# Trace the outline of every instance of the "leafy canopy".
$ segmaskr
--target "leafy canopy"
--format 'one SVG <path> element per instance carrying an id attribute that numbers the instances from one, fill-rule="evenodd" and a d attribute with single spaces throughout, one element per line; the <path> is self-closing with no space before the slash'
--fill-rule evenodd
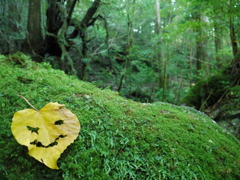
<path id="1" fill-rule="evenodd" d="M 27 146 L 29 151 L 29 155 L 33 157 L 39 161 L 43 163 L 50 168 L 54 169 L 58 169 L 57 161 L 61 154 L 77 137 L 79 133 L 80 129 L 80 124 L 76 116 L 70 110 L 66 109 L 64 105 L 56 103 L 48 103 L 39 111 L 31 109 L 27 109 L 16 112 L 13 117 L 11 129 L 14 136 L 17 141 L 22 145 Z"/>

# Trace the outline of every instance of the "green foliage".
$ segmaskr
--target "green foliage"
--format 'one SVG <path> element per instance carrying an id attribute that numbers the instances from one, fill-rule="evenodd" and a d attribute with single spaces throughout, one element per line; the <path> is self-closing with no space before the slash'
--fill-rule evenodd
<path id="1" fill-rule="evenodd" d="M 226 75 L 219 73 L 220 74 L 202 80 L 197 83 L 196 84 L 187 94 L 182 100 L 182 103 L 185 103 L 186 105 L 196 107 L 194 108 L 199 109 L 203 110 L 215 104 L 218 100 L 226 95 L 226 94 L 230 89 L 232 85 L 232 77 L 228 75 Z"/>
<path id="2" fill-rule="evenodd" d="M 88 83 L 80 81 L 74 77 L 65 75 L 62 71 L 50 69 L 47 64 L 37 64 L 27 68 L 0 60 L 0 107 L 1 111 L 0 116 L 0 179 L 53 179 L 93 179 L 239 179 L 240 169 L 239 163 L 240 159 L 239 151 L 240 145 L 239 141 L 219 127 L 213 121 L 203 114 L 190 108 L 175 106 L 167 103 L 143 104 L 124 99 L 117 94 L 109 90 L 101 90 Z M 27 148 L 18 145 L 10 131 L 10 126 L 13 113 L 29 106 L 16 94 L 21 94 L 31 101 L 38 109 L 48 102 L 59 102 L 66 105 L 80 120 L 82 129 L 78 138 L 62 155 L 58 164 L 61 170 L 51 170 L 27 155 Z M 21 81 L 19 77 L 23 78 L 29 81 Z"/>
<path id="3" fill-rule="evenodd" d="M 240 86 L 239 85 L 237 86 L 232 87 L 230 93 L 229 94 L 234 97 L 232 98 L 236 101 L 235 102 L 239 103 L 238 104 L 239 107 L 240 105 Z"/>
<path id="4" fill-rule="evenodd" d="M 179 100 L 185 93 L 190 88 L 191 84 L 204 77 L 212 75 L 218 69 L 228 65 L 233 56 L 231 46 L 229 34 L 229 17 L 233 15 L 233 23 L 235 27 L 236 35 L 236 40 L 240 41 L 239 28 L 239 4 L 236 0 L 232 1 L 233 5 L 232 13 L 229 15 L 229 3 L 222 0 L 217 3 L 213 0 L 202 1 L 196 0 L 162 1 L 160 9 L 162 25 L 161 36 L 161 42 L 159 45 L 159 37 L 156 32 L 155 1 L 144 0 L 138 1 L 133 0 L 129 1 L 117 0 L 101 0 L 101 5 L 91 21 L 88 23 L 92 25 L 87 27 L 84 31 L 85 42 L 79 37 L 72 39 L 65 44 L 73 62 L 63 65 L 60 52 L 52 52 L 57 47 L 48 47 L 51 43 L 41 48 L 41 52 L 33 52 L 38 53 L 45 57 L 44 61 L 50 63 L 54 68 L 65 69 L 70 74 L 72 70 L 66 67 L 73 65 L 79 76 L 85 75 L 84 80 L 92 82 L 99 87 L 104 88 L 108 86 L 113 90 L 117 90 L 120 83 L 121 76 L 125 70 L 125 63 L 126 59 L 130 58 L 130 64 L 126 69 L 126 75 L 123 81 L 121 95 L 143 102 L 158 101 L 163 99 L 168 102 L 179 104 Z M 0 51 L 4 53 L 14 52 L 18 50 L 24 50 L 27 34 L 26 30 L 28 17 L 28 1 L 20 0 L 0 1 L 2 7 L 0 15 L 2 25 L 0 31 L 1 36 L 0 41 Z M 68 28 L 66 38 L 76 29 L 73 25 L 78 26 L 94 1 L 86 0 L 76 4 L 72 17 L 71 24 Z M 157 53 L 161 48 L 163 61 L 167 61 L 166 76 L 166 90 L 159 89 L 159 72 L 161 68 L 157 61 Z M 41 1 L 42 23 L 42 35 L 46 38 L 46 27 L 48 0 Z M 196 57 L 198 48 L 195 43 L 199 40 L 203 46 L 202 58 Z M 67 10 L 71 3 L 58 3 L 58 5 Z M 200 61 L 203 64 L 200 73 L 196 69 L 196 63 Z M 131 68 L 141 65 L 142 62 L 144 66 L 139 71 L 135 71 Z M 145 62 L 149 62 L 150 66 L 145 66 Z M 132 43 L 131 49 L 128 53 L 130 43 Z M 51 56 L 48 54 L 53 54 L 58 56 Z M 217 51 L 217 41 L 219 47 Z M 56 28 L 59 22 L 56 22 Z M 164 91 L 164 95 L 160 94 Z M 46 50 L 50 52 L 43 52 Z"/>
<path id="5" fill-rule="evenodd" d="M 159 46 L 159 38 L 155 31 L 156 29 L 154 9 L 154 1 L 143 0 L 134 2 L 132 1 L 111 1 L 103 3 L 101 7 L 100 12 L 108 22 L 108 29 L 105 29 L 104 24 L 99 21 L 95 24 L 95 28 L 89 28 L 88 34 L 91 38 L 95 34 L 96 39 L 89 43 L 89 54 L 97 52 L 97 56 L 92 58 L 96 61 L 91 61 L 90 65 L 91 69 L 89 80 L 93 82 L 100 87 L 105 87 L 109 85 L 111 89 L 116 90 L 119 84 L 121 75 L 124 70 L 125 64 L 123 64 L 128 57 L 130 60 L 130 64 L 127 68 L 126 74 L 121 92 L 121 95 L 143 102 L 159 101 L 163 99 L 162 94 L 163 90 L 158 87 L 159 80 L 158 75 L 160 67 L 157 61 L 157 54 L 159 47 L 162 51 L 162 59 L 167 62 L 166 75 L 166 79 L 167 83 L 164 95 L 164 101 L 179 104 L 179 100 L 191 86 L 191 84 L 202 78 L 214 74 L 216 67 L 222 67 L 229 64 L 232 57 L 231 47 L 228 42 L 229 41 L 222 38 L 221 47 L 217 53 L 221 59 L 220 63 L 216 61 L 215 36 L 220 36 L 213 31 L 215 24 L 223 34 L 228 34 L 228 26 L 224 25 L 228 23 L 228 18 L 222 15 L 229 6 L 225 3 L 216 4 L 213 0 L 203 2 L 198 0 L 190 1 L 185 0 L 173 2 L 174 1 L 167 1 L 161 2 L 161 11 L 162 31 L 161 38 L 162 42 Z M 201 59 L 196 58 L 196 52 L 197 50 L 196 43 L 197 38 L 204 44 L 204 53 Z M 132 30 L 133 44 L 129 53 L 126 53 L 130 37 L 129 24 L 132 24 Z M 134 68 L 147 61 L 151 65 L 145 67 L 139 71 L 134 71 Z M 109 70 L 105 71 L 106 67 L 106 63 L 112 61 L 107 66 L 113 68 L 111 76 L 106 76 Z M 107 49 L 105 41 L 107 30 L 109 34 L 108 38 L 110 53 L 107 53 Z M 199 73 L 195 67 L 198 60 L 202 63 L 202 69 Z M 195 16 L 200 13 L 203 21 L 199 21 Z M 101 62 L 105 65 L 96 67 L 96 63 Z M 122 54 L 121 62 L 118 62 L 119 54 Z M 107 9 L 111 9 L 108 14 L 105 13 Z M 201 38 L 198 31 L 201 27 Z M 146 78 L 149 82 L 145 83 Z M 222 16 L 218 21 L 218 17 Z"/>
<path id="6" fill-rule="evenodd" d="M 127 71 L 127 75 L 124 88 L 120 95 L 122 95 L 132 99 L 136 101 L 145 102 L 153 102 L 155 97 L 154 96 L 153 92 L 155 88 L 156 84 L 156 73 L 153 69 L 151 64 L 152 63 L 147 60 L 141 60 L 136 58 L 136 55 L 135 57 L 132 61 L 131 59 L 131 64 L 129 70 Z"/>

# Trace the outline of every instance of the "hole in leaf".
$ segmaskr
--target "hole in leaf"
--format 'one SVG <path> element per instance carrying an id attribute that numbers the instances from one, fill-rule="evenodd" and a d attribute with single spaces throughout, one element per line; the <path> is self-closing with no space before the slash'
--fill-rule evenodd
<path id="1" fill-rule="evenodd" d="M 55 141 L 61 138 L 63 138 L 67 136 L 68 135 L 59 135 L 58 138 L 57 137 Z"/>
<path id="2" fill-rule="evenodd" d="M 36 145 L 36 147 L 45 147 L 41 142 L 37 142 Z"/>
<path id="3" fill-rule="evenodd" d="M 39 127 L 38 129 L 38 127 L 34 128 L 34 127 L 27 126 L 28 130 L 32 132 L 34 132 L 38 134 Z"/>
<path id="4" fill-rule="evenodd" d="M 51 143 L 47 146 L 44 147 L 46 148 L 52 147 L 59 144 L 57 143 L 59 142 L 54 141 L 55 142 Z"/>
<path id="5" fill-rule="evenodd" d="M 57 125 L 61 125 L 65 122 L 62 120 L 58 120 L 57 122 L 56 120 L 54 124 Z"/>
<path id="6" fill-rule="evenodd" d="M 30 142 L 30 144 L 35 145 L 37 146 L 35 147 L 45 147 L 42 143 L 36 140 L 32 141 L 34 142 Z"/>
<path id="7" fill-rule="evenodd" d="M 34 142 L 30 142 L 30 144 L 35 145 L 37 144 L 37 140 L 32 141 Z"/>
<path id="8" fill-rule="evenodd" d="M 44 161 L 45 160 L 41 159 L 41 162 L 44 163 Z"/>
<path id="9" fill-rule="evenodd" d="M 57 139 L 58 141 L 58 139 L 66 137 L 68 135 L 59 135 L 55 140 L 55 141 L 51 143 L 46 146 L 45 146 L 40 142 L 36 140 L 35 139 L 32 143 L 31 141 L 30 144 L 35 145 L 37 146 L 35 147 L 40 147 L 47 148 L 52 147 L 58 145 Z"/>
<path id="10" fill-rule="evenodd" d="M 68 135 L 59 135 L 59 137 L 57 139 L 66 137 Z"/>

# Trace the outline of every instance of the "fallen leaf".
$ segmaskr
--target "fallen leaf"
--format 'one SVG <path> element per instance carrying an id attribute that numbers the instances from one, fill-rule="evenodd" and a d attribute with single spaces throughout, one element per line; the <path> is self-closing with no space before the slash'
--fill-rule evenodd
<path id="1" fill-rule="evenodd" d="M 13 134 L 15 138 L 20 144 L 28 147 L 28 151 L 29 155 L 33 157 L 39 161 L 43 163 L 50 168 L 54 169 L 58 169 L 57 162 L 60 156 L 63 152 L 77 137 L 79 133 L 80 129 L 80 125 L 79 121 L 75 115 L 63 105 L 56 103 L 48 103 L 39 111 L 31 109 L 27 109 L 16 112 L 13 117 L 11 129 Z"/>

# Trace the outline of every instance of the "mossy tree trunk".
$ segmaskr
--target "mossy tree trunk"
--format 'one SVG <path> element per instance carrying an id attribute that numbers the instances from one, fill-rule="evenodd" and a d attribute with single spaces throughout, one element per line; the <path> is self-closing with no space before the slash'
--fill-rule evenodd
<path id="1" fill-rule="evenodd" d="M 47 48 L 46 52 L 53 56 L 57 56 L 59 60 L 58 64 L 60 68 L 67 72 L 71 74 L 76 72 L 80 79 L 84 79 L 86 72 L 86 67 L 82 60 L 87 57 L 87 44 L 88 40 L 86 38 L 86 29 L 90 26 L 94 25 L 95 21 L 99 18 L 94 16 L 99 8 L 101 0 L 95 0 L 92 4 L 83 18 L 79 23 L 72 23 L 71 19 L 77 0 L 64 1 L 60 0 L 48 0 L 49 5 L 47 11 L 47 36 L 46 40 Z M 79 56 L 80 58 L 74 63 L 72 59 L 68 52 L 69 49 L 73 47 L 74 49 L 74 43 L 70 42 L 70 39 L 77 38 L 77 37 L 81 38 L 82 42 L 81 52 Z M 70 25 L 74 27 L 73 33 L 67 36 L 67 30 Z"/>

